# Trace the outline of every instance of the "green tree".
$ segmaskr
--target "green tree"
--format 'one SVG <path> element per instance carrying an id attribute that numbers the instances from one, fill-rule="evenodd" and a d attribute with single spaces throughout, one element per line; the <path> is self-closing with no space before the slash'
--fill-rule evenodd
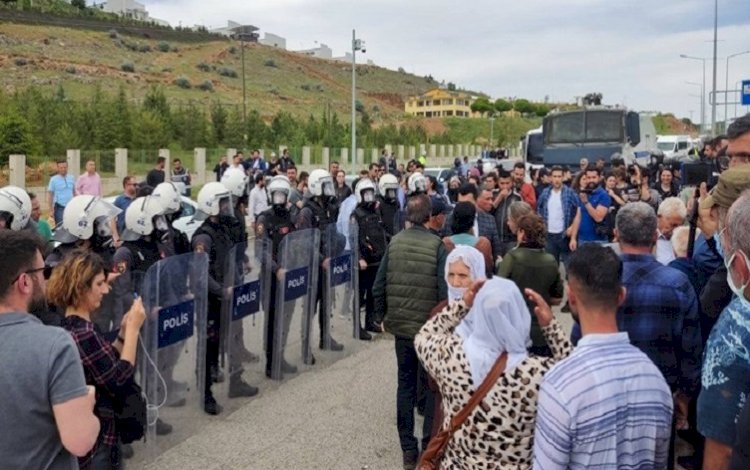
<path id="1" fill-rule="evenodd" d="M 170 136 L 168 124 L 162 116 L 148 109 L 144 109 L 139 113 L 138 118 L 135 123 L 134 145 L 141 149 L 150 150 L 167 147 L 170 142 Z"/>
<path id="2" fill-rule="evenodd" d="M 226 130 L 227 126 L 228 114 L 226 110 L 218 100 L 211 105 L 211 136 L 214 144 L 223 144 L 225 140 Z"/>
<path id="3" fill-rule="evenodd" d="M 513 109 L 518 112 L 522 114 L 530 114 L 535 113 L 536 110 L 535 105 L 526 99 L 518 99 L 513 102 Z"/>
<path id="4" fill-rule="evenodd" d="M 261 148 L 265 146 L 268 140 L 268 127 L 257 110 L 253 109 L 247 114 L 247 125 L 248 145 L 252 148 Z"/>
<path id="5" fill-rule="evenodd" d="M 489 114 L 489 115 L 493 114 L 495 109 L 492 103 L 490 103 L 488 99 L 483 97 L 480 97 L 472 103 L 470 107 L 472 111 L 484 114 Z"/>
<path id="6" fill-rule="evenodd" d="M 86 4 L 85 0 L 71 0 L 70 2 L 71 6 L 78 8 L 80 10 L 85 10 L 86 8 Z"/>
<path id="7" fill-rule="evenodd" d="M 533 106 L 535 107 L 534 112 L 538 117 L 543 117 L 547 115 L 550 111 L 551 110 L 549 106 L 543 103 L 538 103 Z"/>
<path id="8" fill-rule="evenodd" d="M 456 91 L 457 88 L 455 83 L 451 82 L 448 82 L 447 87 L 448 90 L 451 91 Z"/>
<path id="9" fill-rule="evenodd" d="M 34 137 L 32 128 L 28 121 L 20 115 L 16 113 L 0 115 L 0 160 L 3 165 L 7 164 L 9 155 L 16 154 L 35 155 L 39 150 L 39 145 Z"/>
<path id="10" fill-rule="evenodd" d="M 131 108 L 128 102 L 126 93 L 123 86 L 121 86 L 118 91 L 118 95 L 114 104 L 114 113 L 117 124 L 117 135 L 116 140 L 112 143 L 117 147 L 128 148 L 132 145 L 133 131 L 133 126 Z"/>
<path id="11" fill-rule="evenodd" d="M 505 99 L 501 98 L 498 98 L 494 103 L 495 110 L 500 113 L 506 112 L 512 110 L 513 106 L 511 102 Z"/>

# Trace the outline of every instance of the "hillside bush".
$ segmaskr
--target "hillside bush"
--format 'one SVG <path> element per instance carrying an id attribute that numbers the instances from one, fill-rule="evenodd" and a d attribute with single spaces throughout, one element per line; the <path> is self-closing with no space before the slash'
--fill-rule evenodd
<path id="1" fill-rule="evenodd" d="M 147 44 L 143 44 L 138 47 L 138 51 L 142 53 L 147 53 L 152 51 L 151 46 Z"/>
<path id="2" fill-rule="evenodd" d="M 133 63 L 131 62 L 126 62 L 122 64 L 121 65 L 120 69 L 124 72 L 134 73 L 135 71 L 135 67 Z"/>
<path id="3" fill-rule="evenodd" d="M 201 62 L 195 66 L 200 70 L 204 72 L 209 72 L 211 69 L 210 65 L 207 64 L 203 62 Z"/>
<path id="4" fill-rule="evenodd" d="M 233 69 L 227 67 L 223 67 L 218 69 L 218 71 L 219 75 L 232 78 L 237 78 L 238 76 L 237 72 Z"/>
<path id="5" fill-rule="evenodd" d="M 264 61 L 264 66 L 268 67 L 272 67 L 276 68 L 277 66 L 274 60 L 272 59 L 268 59 Z"/>
<path id="6" fill-rule="evenodd" d="M 158 45 L 158 49 L 162 52 L 169 52 L 171 49 L 171 47 L 169 43 L 165 41 L 161 41 Z"/>
<path id="7" fill-rule="evenodd" d="M 108 32 L 110 38 L 115 39 L 119 38 L 118 37 L 118 33 L 116 30 L 112 29 Z"/>
<path id="8" fill-rule="evenodd" d="M 73 66 L 67 66 L 65 70 L 67 74 L 68 73 L 71 74 L 75 74 L 77 73 L 77 69 Z"/>
<path id="9" fill-rule="evenodd" d="M 16 66 L 24 66 L 28 64 L 28 63 L 27 59 L 23 58 L 16 58 L 14 62 Z"/>
<path id="10" fill-rule="evenodd" d="M 210 80 L 206 80 L 198 86 L 199 89 L 203 91 L 211 92 L 215 91 L 212 83 Z"/>
<path id="11" fill-rule="evenodd" d="M 181 76 L 174 80 L 174 84 L 179 87 L 185 89 L 190 89 L 192 86 L 189 80 L 185 77 Z"/>

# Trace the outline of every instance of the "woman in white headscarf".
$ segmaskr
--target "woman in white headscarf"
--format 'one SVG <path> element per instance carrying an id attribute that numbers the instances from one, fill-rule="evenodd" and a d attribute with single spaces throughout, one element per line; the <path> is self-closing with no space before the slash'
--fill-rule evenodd
<path id="1" fill-rule="evenodd" d="M 447 307 L 449 301 L 453 302 L 461 300 L 465 292 L 473 283 L 486 280 L 486 267 L 483 254 L 477 249 L 467 245 L 458 245 L 447 255 L 445 266 L 445 279 L 448 289 L 448 299 L 438 304 L 432 311 L 430 315 L 431 318 L 437 315 Z M 428 377 L 428 386 L 435 394 L 434 401 L 433 424 L 430 436 L 436 436 L 442 425 L 442 399 L 436 382 Z M 456 330 L 466 334 L 471 330 L 472 316 L 467 316 L 458 326 Z"/>
<path id="2" fill-rule="evenodd" d="M 451 437 L 441 463 L 441 469 L 509 468 L 531 468 L 537 394 L 543 375 L 557 362 L 570 354 L 571 346 L 550 308 L 538 294 L 527 290 L 527 294 L 536 303 L 535 314 L 553 354 L 551 358 L 528 355 L 527 351 L 531 321 L 528 309 L 520 291 L 512 281 L 494 277 L 479 288 L 476 283 L 464 292 L 461 300 L 452 302 L 440 313 L 426 322 L 415 338 L 416 351 L 425 368 L 437 383 L 442 396 L 443 426 L 447 426 L 451 419 L 470 399 L 501 354 L 508 353 L 506 366 L 500 377 L 481 403 Z M 467 326 L 456 328 L 467 316 L 470 321 Z"/>

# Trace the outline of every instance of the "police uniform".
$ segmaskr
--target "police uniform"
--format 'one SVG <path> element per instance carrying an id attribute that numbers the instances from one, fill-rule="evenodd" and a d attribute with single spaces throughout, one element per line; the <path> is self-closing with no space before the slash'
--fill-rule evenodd
<path id="1" fill-rule="evenodd" d="M 389 239 L 391 238 L 400 231 L 400 216 L 401 208 L 398 199 L 387 199 L 382 195 L 378 195 L 377 197 L 379 205 L 378 206 L 378 211 Z"/>
<path id="2" fill-rule="evenodd" d="M 364 270 L 360 270 L 359 283 L 360 302 L 364 302 L 366 313 L 366 327 L 374 326 L 374 300 L 372 296 L 372 289 L 379 266 L 387 248 L 388 242 L 385 228 L 379 212 L 378 202 L 371 206 L 366 203 L 360 203 L 351 216 L 358 223 L 359 252 L 360 258 L 366 262 L 367 266 Z M 360 337 L 367 336 L 360 333 Z"/>
<path id="3" fill-rule="evenodd" d="M 335 229 L 339 211 L 339 207 L 335 197 L 328 197 L 328 202 L 321 204 L 319 197 L 311 197 L 306 200 L 303 207 L 298 214 L 296 228 L 300 230 L 312 228 L 319 229 L 321 233 L 320 252 L 320 259 L 321 265 L 319 271 L 316 300 L 320 332 L 320 348 L 324 347 L 324 334 L 328 320 L 326 306 L 328 301 L 326 289 L 324 288 L 326 276 L 322 264 L 325 259 L 330 257 L 332 253 L 338 253 L 344 250 L 346 242 L 343 235 L 339 236 Z M 332 240 L 328 239 L 329 230 L 338 235 Z M 342 349 L 332 341 L 331 349 L 338 350 Z M 334 242 L 337 246 L 329 246 Z"/>
<path id="4" fill-rule="evenodd" d="M 275 340 L 274 330 L 275 332 L 276 299 L 278 284 L 277 276 L 279 257 L 279 251 L 283 238 L 296 229 L 291 213 L 287 210 L 281 210 L 271 207 L 260 214 L 257 220 L 255 237 L 256 253 L 263 253 L 263 244 L 270 240 L 271 246 L 271 255 L 270 260 L 271 266 L 263 266 L 263 269 L 272 269 L 270 292 L 269 314 L 266 320 L 266 339 L 265 343 L 266 351 L 266 374 L 269 378 L 271 374 L 273 347 Z M 289 316 L 284 325 L 283 343 L 285 343 L 291 317 Z"/>
<path id="5" fill-rule="evenodd" d="M 218 376 L 222 300 L 223 298 L 225 269 L 228 264 L 228 256 L 235 243 L 228 227 L 220 221 L 214 221 L 213 218 L 207 218 L 195 232 L 192 239 L 192 246 L 194 251 L 207 253 L 209 257 L 208 288 L 207 335 L 205 385 L 206 402 L 213 400 L 211 385 Z"/>

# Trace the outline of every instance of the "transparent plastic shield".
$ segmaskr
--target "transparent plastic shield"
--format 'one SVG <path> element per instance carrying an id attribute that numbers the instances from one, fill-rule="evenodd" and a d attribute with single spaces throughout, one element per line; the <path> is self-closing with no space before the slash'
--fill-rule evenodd
<path id="1" fill-rule="evenodd" d="M 310 344 L 311 319 L 313 315 L 318 278 L 320 232 L 316 229 L 307 229 L 288 233 L 281 241 L 277 255 L 277 269 L 273 274 L 275 278 L 275 306 L 273 314 L 269 316 L 269 321 L 273 320 L 271 377 L 278 381 L 286 374 L 295 373 L 312 362 L 312 354 Z"/>
<path id="2" fill-rule="evenodd" d="M 263 378 L 263 367 L 265 362 L 264 347 L 265 318 L 269 307 L 271 270 L 262 268 L 268 265 L 267 258 L 270 254 L 265 244 L 241 243 L 236 245 L 230 250 L 224 275 L 225 295 L 222 302 L 221 339 L 221 348 L 227 379 L 220 387 L 220 395 L 226 395 L 230 398 L 238 397 L 237 391 L 242 383 L 257 385 Z M 257 245 L 259 252 L 255 253 Z"/>
<path id="3" fill-rule="evenodd" d="M 351 254 L 352 268 L 352 280 L 351 289 L 344 292 L 343 299 L 345 305 L 351 305 L 351 309 L 348 313 L 352 324 L 352 338 L 359 339 L 361 320 L 360 308 L 361 302 L 359 291 L 359 274 L 360 270 L 359 261 L 360 257 L 359 244 L 359 227 L 356 220 L 353 216 L 350 223 L 347 244 L 348 250 Z M 341 313 L 346 314 L 346 312 Z"/>
<path id="4" fill-rule="evenodd" d="M 347 241 L 346 236 L 337 231 L 335 224 L 330 224 L 323 229 L 321 235 L 322 252 L 325 256 L 321 273 L 323 280 L 320 299 L 322 307 L 320 314 L 324 316 L 321 323 L 323 327 L 322 337 L 325 348 L 330 349 L 333 326 L 337 324 L 339 319 L 344 319 L 348 322 L 352 321 L 354 312 L 358 310 L 359 300 L 357 293 L 358 267 L 358 257 L 356 251 L 347 248 Z M 355 339 L 359 335 L 359 325 L 354 328 Z M 356 233 L 357 229 L 356 224 L 349 228 Z"/>
<path id="5" fill-rule="evenodd" d="M 205 383 L 205 366 L 207 319 L 208 256 L 204 253 L 189 253 L 163 259 L 151 267 L 144 276 L 140 290 L 147 318 L 141 333 L 144 346 L 139 352 L 139 364 L 142 388 L 146 396 L 148 416 L 147 447 L 149 459 L 153 459 L 173 445 L 186 439 L 206 422 L 207 418 L 203 411 Z M 157 435 L 157 421 L 171 425 L 173 431 L 168 435 Z"/>

